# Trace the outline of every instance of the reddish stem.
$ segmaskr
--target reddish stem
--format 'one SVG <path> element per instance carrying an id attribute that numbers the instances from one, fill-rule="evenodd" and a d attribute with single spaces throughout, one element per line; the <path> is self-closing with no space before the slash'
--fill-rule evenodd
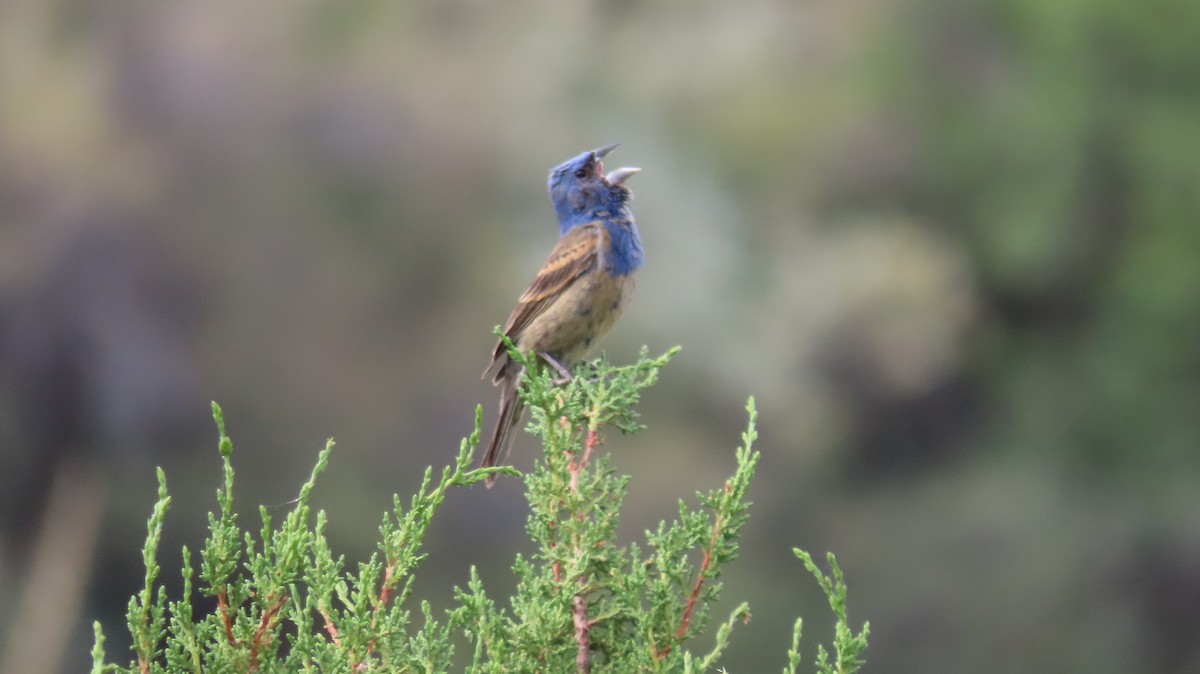
<path id="1" fill-rule="evenodd" d="M 719 536 L 722 517 L 718 514 L 713 525 L 709 543 L 704 552 L 700 567 L 691 592 L 685 606 L 684 612 L 679 626 L 675 634 L 675 641 L 682 641 L 689 625 L 697 601 L 705 580 Z M 669 655 L 672 650 L 672 645 L 668 644 L 660 651 L 655 654 L 655 659 Z M 728 483 L 725 491 L 729 491 Z"/>
<path id="2" fill-rule="evenodd" d="M 690 622 L 691 617 L 699 594 L 703 586 L 704 578 L 711 560 L 711 556 L 710 551 L 706 550 L 704 554 L 699 572 L 697 576 L 691 593 L 687 601 L 682 619 L 679 627 L 676 632 L 676 639 L 682 639 Z"/>
<path id="3" fill-rule="evenodd" d="M 219 613 L 221 617 L 228 643 L 232 646 L 237 645 L 232 630 L 232 620 L 228 611 L 227 596 L 224 588 L 217 594 Z"/>
<path id="4" fill-rule="evenodd" d="M 372 618 L 370 627 L 373 634 L 380 611 L 384 609 L 390 597 L 391 591 L 391 579 L 393 575 L 395 567 L 394 563 L 389 562 L 385 568 L 384 577 L 381 588 L 378 602 L 372 614 Z M 376 641 L 373 636 L 368 642 L 367 647 L 367 651 L 368 657 L 373 651 L 376 645 Z"/>
<path id="5" fill-rule="evenodd" d="M 577 645 L 576 666 L 578 674 L 588 674 L 590 670 L 590 631 L 595 622 L 588 620 L 588 603 L 586 595 L 587 578 L 582 574 L 578 579 L 579 592 L 572 599 L 572 613 Z M 570 475 L 569 488 L 573 494 L 578 494 L 579 480 L 583 470 L 588 463 L 592 452 L 599 443 L 599 436 L 596 430 L 589 429 L 582 453 L 577 462 L 573 454 L 567 465 Z M 582 554 L 581 544 L 577 539 L 574 543 L 574 551 L 577 556 Z M 556 562 L 554 568 L 555 580 L 558 580 L 559 568 Z M 587 516 L 581 511 L 577 516 L 581 519 Z M 568 422 L 564 418 L 561 423 L 566 426 Z"/>
<path id="6" fill-rule="evenodd" d="M 590 667 L 589 657 L 590 645 L 589 634 L 592 624 L 587 617 L 587 601 L 583 593 L 582 587 L 585 583 L 585 578 L 580 578 L 581 591 L 573 598 L 573 617 L 577 646 L 576 667 L 579 674 L 588 674 Z"/>
<path id="7" fill-rule="evenodd" d="M 265 646 L 269 639 L 269 635 L 266 634 L 276 614 L 286 601 L 286 596 L 282 596 L 272 601 L 264 612 L 252 642 L 249 657 L 249 672 L 255 672 L 260 668 L 257 660 L 260 646 Z"/>
<path id="8" fill-rule="evenodd" d="M 594 429 L 589 429 L 582 459 L 582 464 L 586 466 L 594 449 L 599 446 L 600 442 L 601 442 L 598 430 Z"/>
<path id="9" fill-rule="evenodd" d="M 380 593 L 379 601 L 374 611 L 373 622 L 374 624 L 374 618 L 387 603 L 390 598 L 391 588 L 391 580 L 394 570 L 394 564 L 388 564 L 385 569 L 385 573 Z"/>
<path id="10" fill-rule="evenodd" d="M 326 610 L 320 610 L 320 614 L 324 621 L 324 628 L 331 638 L 333 643 L 340 648 L 342 645 L 339 637 L 339 633 L 330 616 Z"/>

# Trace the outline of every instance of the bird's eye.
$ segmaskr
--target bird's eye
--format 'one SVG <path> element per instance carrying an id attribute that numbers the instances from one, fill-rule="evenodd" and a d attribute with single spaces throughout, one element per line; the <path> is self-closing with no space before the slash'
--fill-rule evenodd
<path id="1" fill-rule="evenodd" d="M 574 172 L 575 177 L 581 179 L 587 177 L 587 171 L 581 168 Z"/>

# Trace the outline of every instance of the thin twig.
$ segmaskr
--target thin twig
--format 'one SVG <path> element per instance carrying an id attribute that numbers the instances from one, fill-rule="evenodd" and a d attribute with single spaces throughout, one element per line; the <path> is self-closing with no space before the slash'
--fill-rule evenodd
<path id="1" fill-rule="evenodd" d="M 678 628 L 675 634 L 675 641 L 682 641 L 690 623 L 694 609 L 699 597 L 716 549 L 724 516 L 718 512 L 714 520 L 708 545 L 704 550 L 701 563 Z M 669 655 L 673 646 L 669 644 L 656 654 L 656 659 Z M 726 482 L 725 489 L 726 493 L 731 492 L 731 485 Z"/>
<path id="2" fill-rule="evenodd" d="M 587 581 L 586 572 L 577 579 L 579 590 L 572 600 L 572 612 L 577 646 L 576 667 L 578 674 L 588 674 L 590 670 L 590 631 L 594 623 L 588 620 Z M 591 452 L 598 443 L 598 435 L 595 430 L 590 430 L 582 454 L 577 462 L 573 456 L 568 463 L 568 469 L 570 473 L 570 489 L 573 494 L 578 494 L 579 479 L 590 458 Z M 577 534 L 574 544 L 574 552 L 577 558 L 582 555 L 582 546 Z M 586 512 L 580 511 L 576 515 L 581 520 L 586 517 Z M 568 423 L 565 417 L 562 422 L 565 427 Z"/>
<path id="3" fill-rule="evenodd" d="M 381 587 L 378 601 L 372 613 L 372 617 L 370 625 L 370 630 L 373 635 L 374 633 L 380 611 L 384 609 L 390 597 L 391 591 L 391 581 L 395 568 L 395 563 L 389 561 L 385 568 L 383 581 Z M 367 655 L 370 656 L 374 649 L 376 644 L 376 640 L 373 636 L 367 643 Z"/>
<path id="4" fill-rule="evenodd" d="M 711 551 L 705 550 L 699 571 L 695 580 L 692 591 L 687 601 L 681 622 L 676 632 L 676 639 L 682 639 L 688 627 L 696 602 L 701 591 L 707 570 L 711 561 Z"/>
<path id="5" fill-rule="evenodd" d="M 385 607 L 390 598 L 391 588 L 391 579 L 395 569 L 395 564 L 390 562 L 385 569 L 385 573 L 380 592 L 379 601 L 374 610 L 372 621 L 372 627 L 375 623 L 375 619 L 380 611 Z"/>
<path id="6" fill-rule="evenodd" d="M 322 609 L 318 611 L 324 621 L 324 629 L 329 635 L 333 643 L 340 648 L 342 647 L 338 631 L 329 614 L 326 610 Z"/>
<path id="7" fill-rule="evenodd" d="M 219 590 L 217 597 L 218 601 L 218 608 L 222 621 L 228 643 L 232 646 L 236 646 L 236 641 L 232 629 L 232 620 L 229 614 L 226 589 Z"/>
<path id="8" fill-rule="evenodd" d="M 276 614 L 286 602 L 286 593 L 270 602 L 261 619 L 252 642 L 249 657 L 249 671 L 254 672 L 259 669 L 259 665 L 257 661 L 258 653 L 260 646 L 265 646 L 270 637 L 266 633 L 270 627 Z M 265 635 L 268 639 L 263 639 Z"/>
<path id="9" fill-rule="evenodd" d="M 583 589 L 586 584 L 585 578 L 581 577 L 579 581 L 581 588 L 580 593 L 575 595 L 573 602 L 573 616 L 577 645 L 576 666 L 579 674 L 588 674 L 590 667 L 589 657 L 590 647 L 589 633 L 592 625 L 587 619 L 587 602 Z"/>
<path id="10" fill-rule="evenodd" d="M 589 429 L 584 449 L 584 453 L 581 462 L 583 466 L 586 466 L 594 449 L 599 446 L 601 441 L 598 430 L 594 429 Z"/>

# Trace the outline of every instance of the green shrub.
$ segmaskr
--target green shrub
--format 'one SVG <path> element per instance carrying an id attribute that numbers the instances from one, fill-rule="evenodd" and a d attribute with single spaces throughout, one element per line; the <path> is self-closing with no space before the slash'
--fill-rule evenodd
<path id="1" fill-rule="evenodd" d="M 277 525 L 263 507 L 259 531 L 243 530 L 232 507 L 232 443 L 226 435 L 221 409 L 213 403 L 224 466 L 224 486 L 217 491 L 218 513 L 209 513 L 209 537 L 200 556 L 198 582 L 190 551 L 183 549 L 183 597 L 171 602 L 158 582 L 157 548 L 170 499 L 162 469 L 158 470 L 159 499 L 149 520 L 144 552 L 145 586 L 130 600 L 127 617 L 135 654 L 128 666 L 106 664 L 102 628 L 96 622 L 92 673 L 115 672 L 472 672 L 706 672 L 719 660 L 736 622 L 750 619 L 748 605 L 740 604 L 718 628 L 714 644 L 695 652 L 689 648 L 710 619 L 709 608 L 719 595 L 721 569 L 736 558 L 738 536 L 749 514 L 746 493 L 758 460 L 753 399 L 734 475 L 691 507 L 681 501 L 678 519 L 647 533 L 644 545 L 619 545 L 615 535 L 629 476 L 617 475 L 597 448 L 602 427 L 633 433 L 641 428 L 635 408 L 641 390 L 653 384 L 676 349 L 655 359 L 644 354 L 634 366 L 614 367 L 601 360 L 586 364 L 572 381 L 557 387 L 547 372 L 528 378 L 522 393 L 531 412 L 530 430 L 542 439 L 546 456 L 525 479 L 530 510 L 527 531 L 538 551 L 529 558 L 518 556 L 513 568 L 519 583 L 513 596 L 500 604 L 488 595 L 473 568 L 465 588 L 456 589 L 457 606 L 441 616 L 413 596 L 413 570 L 423 559 L 421 540 L 449 489 L 476 484 L 495 471 L 519 476 L 513 468 L 471 469 L 483 412 L 477 408 L 474 432 L 462 444 L 454 465 L 444 469 L 435 484 L 431 468 L 406 506 L 397 495 L 381 522 L 378 552 L 352 569 L 328 548 L 325 512 L 311 513 L 308 496 L 331 455 L 332 441 L 320 453 L 310 479 L 302 486 L 294 508 Z M 845 622 L 845 583 L 832 555 L 828 556 L 832 577 L 825 577 L 805 551 L 794 550 L 828 595 L 837 622 L 832 650 L 818 649 L 818 671 L 852 673 L 861 666 L 868 626 L 856 634 Z M 217 600 L 213 612 L 196 616 L 191 602 L 194 591 Z M 785 672 L 796 672 L 801 623 L 797 619 Z"/>

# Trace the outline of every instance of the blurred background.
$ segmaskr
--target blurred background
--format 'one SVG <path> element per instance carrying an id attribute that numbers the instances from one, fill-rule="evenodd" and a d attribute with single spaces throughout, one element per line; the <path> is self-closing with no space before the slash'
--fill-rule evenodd
<path id="1" fill-rule="evenodd" d="M 620 141 L 608 164 L 644 167 L 631 181 L 647 259 L 632 306 L 603 345 L 616 362 L 679 344 L 684 350 L 644 399 L 644 434 L 606 438 L 618 469 L 633 475 L 623 532 L 629 540 L 732 472 L 747 395 L 758 397 L 763 456 L 740 558 L 730 567 L 718 616 L 749 599 L 755 619 L 737 628 L 725 664 L 732 673 L 781 668 L 794 616 L 805 616 L 804 659 L 832 635 L 829 609 L 790 548 L 837 552 L 850 583 L 850 618 L 872 622 L 868 671 L 1200 672 L 1200 104 L 1200 4 L 1192 0 L 743 0 L 739 2 L 328 2 L 10 0 L 0 3 L 0 597 L 0 671 L 81 672 L 88 660 L 91 620 L 103 621 L 111 659 L 125 660 L 124 605 L 141 584 L 140 550 L 161 464 L 174 496 L 160 559 L 176 597 L 181 546 L 201 547 L 221 468 L 208 401 L 222 403 L 233 441 L 242 526 L 257 528 L 257 503 L 284 513 L 329 435 L 339 443 L 313 501 L 329 511 L 331 543 L 353 563 L 370 555 L 392 493 L 409 494 L 426 466 L 449 462 L 481 402 L 491 424 L 496 394 L 480 377 L 500 324 L 557 236 L 543 181 L 549 167 L 588 148 Z M 444 608 L 474 563 L 495 595 L 512 589 L 512 555 L 528 550 L 519 485 L 503 479 L 496 489 L 453 492 L 433 525 L 416 592 Z M 537 449 L 522 435 L 512 457 L 527 468 Z"/>

